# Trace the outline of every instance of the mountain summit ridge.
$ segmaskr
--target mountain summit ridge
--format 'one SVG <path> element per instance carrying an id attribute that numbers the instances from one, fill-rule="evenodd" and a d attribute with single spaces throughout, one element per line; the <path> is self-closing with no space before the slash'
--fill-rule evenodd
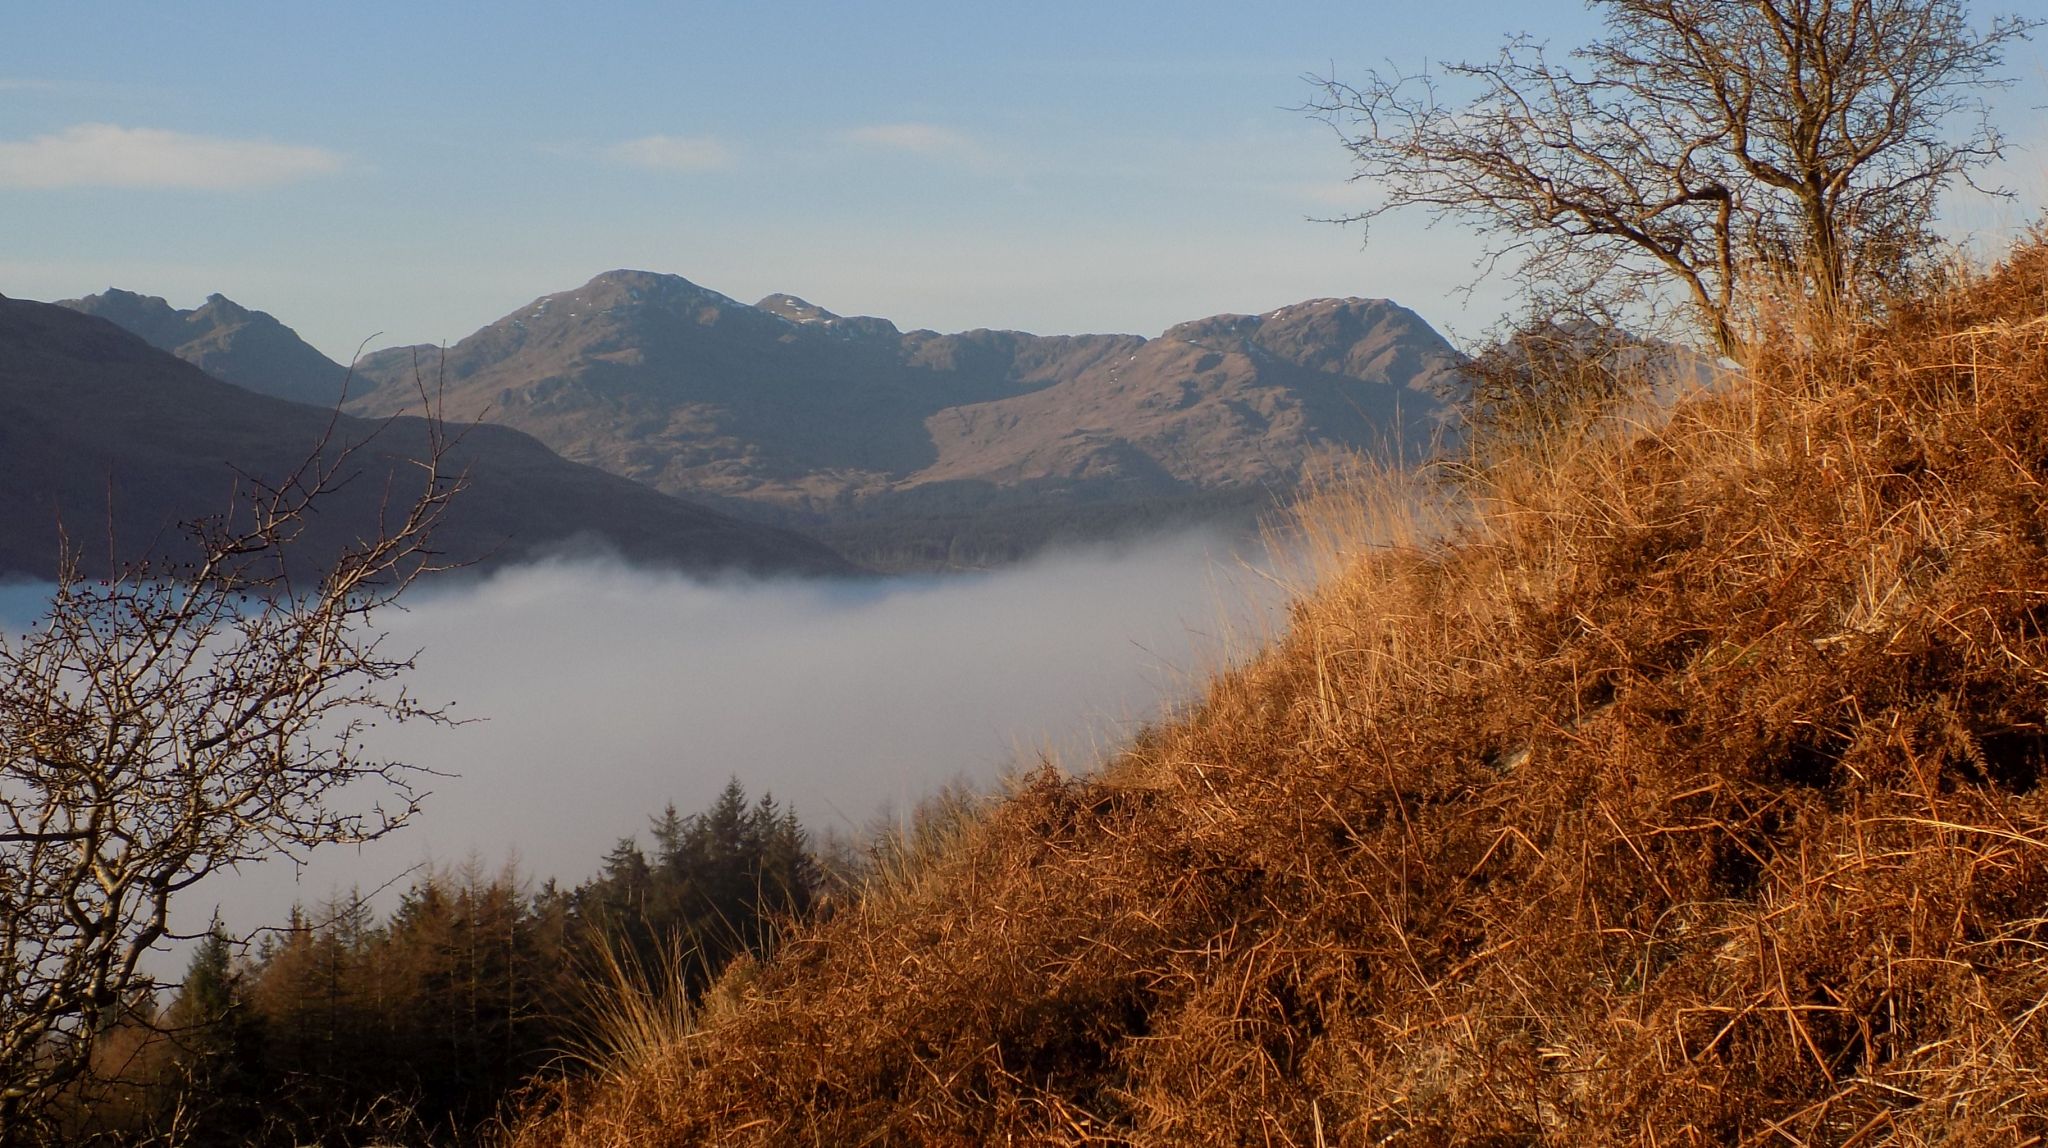
<path id="1" fill-rule="evenodd" d="M 452 415 L 497 420 L 531 433 L 567 456 L 750 517 L 813 530 L 870 561 L 882 539 L 922 533 L 910 565 L 957 561 L 958 524 L 1012 520 L 996 557 L 1017 557 L 1088 517 L 1115 533 L 1172 505 L 1200 518 L 1203 506 L 1268 505 L 1320 453 L 1422 441 L 1435 432 L 1444 392 L 1464 358 L 1414 312 L 1386 299 L 1317 299 L 1255 315 L 1216 315 L 1176 325 L 1152 339 L 1130 334 L 1039 335 L 1015 330 L 904 331 L 885 318 L 840 315 L 792 293 L 769 294 L 752 306 L 678 276 L 620 269 L 532 302 L 447 348 L 445 400 Z M 386 415 L 405 409 L 414 358 L 442 352 L 425 347 L 382 349 L 361 361 L 354 412 Z"/>
<path id="2" fill-rule="evenodd" d="M 321 501 L 294 547 L 322 563 L 380 527 L 387 494 L 412 480 L 438 432 L 418 417 L 370 421 L 250 391 L 202 371 L 105 318 L 50 304 L 0 298 L 0 478 L 11 497 L 0 504 L 0 577 L 54 577 L 66 537 L 118 539 L 121 558 L 181 556 L 182 524 L 223 512 L 237 481 L 279 482 L 314 452 L 352 448 L 359 481 L 340 481 Z M 513 428 L 486 424 L 460 428 L 447 447 L 446 465 L 467 475 L 469 487 L 453 502 L 435 543 L 448 562 L 482 568 L 595 548 L 637 563 L 701 573 L 737 570 L 766 574 L 844 575 L 858 570 L 812 539 L 722 514 L 562 458 Z M 160 319 L 168 309 L 137 296 L 111 302 Z M 73 557 L 110 564 L 106 546 L 86 546 Z"/>
<path id="3" fill-rule="evenodd" d="M 1057 538 L 1094 537 L 1222 515 L 1240 519 L 1293 487 L 1307 463 L 1328 452 L 1415 446 L 1439 430 L 1443 391 L 1455 384 L 1464 357 L 1415 313 L 1387 299 L 1322 298 L 1251 315 L 1220 314 L 1173 325 L 1159 335 L 903 330 L 884 317 L 840 315 L 793 293 L 773 293 L 750 305 L 679 275 L 622 267 L 525 304 L 449 346 L 384 347 L 358 361 L 346 410 L 369 417 L 415 410 L 419 369 L 439 377 L 447 416 L 502 423 L 532 435 L 566 457 L 758 521 L 814 532 L 854 556 L 887 567 L 941 567 L 1017 558 Z M 247 337 L 184 338 L 205 321 L 224 331 L 247 331 L 274 320 L 220 298 L 188 313 L 131 293 L 112 291 L 67 305 L 104 314 L 219 376 L 275 394 Z"/>
<path id="4" fill-rule="evenodd" d="M 174 309 L 165 299 L 111 287 L 102 293 L 58 302 L 58 306 L 106 319 L 226 382 L 278 398 L 330 407 L 340 401 L 348 370 L 305 342 L 296 332 L 265 312 L 247 308 L 218 293 L 209 294 L 200 308 Z"/>

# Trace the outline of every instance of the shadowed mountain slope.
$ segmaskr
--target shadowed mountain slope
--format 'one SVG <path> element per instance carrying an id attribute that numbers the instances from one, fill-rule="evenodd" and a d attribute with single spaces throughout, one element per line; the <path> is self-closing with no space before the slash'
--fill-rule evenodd
<path id="1" fill-rule="evenodd" d="M 1440 388 L 1454 377 L 1460 356 L 1413 313 L 1383 300 L 1318 300 L 1258 316 L 1223 316 L 1182 325 L 1153 340 L 1129 335 L 1037 336 L 1013 331 L 903 332 L 882 318 L 839 316 L 791 295 L 772 295 L 752 307 L 673 275 L 614 270 L 572 291 L 545 297 L 459 342 L 445 354 L 446 398 L 452 415 L 493 419 L 529 432 L 570 458 L 755 517 L 818 529 L 871 555 L 897 544 L 940 563 L 959 518 L 1011 522 L 1011 549 L 1027 550 L 1080 518 L 1127 525 L 1161 509 L 1269 504 L 1320 451 L 1419 443 L 1435 431 Z M 359 364 L 361 388 L 349 408 L 363 414 L 394 414 L 410 404 L 415 369 L 442 370 L 439 348 L 381 350 Z"/>
<path id="2" fill-rule="evenodd" d="M 164 299 L 111 288 L 99 294 L 61 301 L 58 305 L 109 320 L 216 377 L 256 392 L 321 407 L 332 407 L 341 397 L 347 370 L 304 342 L 294 331 L 265 312 L 248 310 L 218 294 L 210 295 L 202 306 L 187 310 L 173 309 Z"/>
<path id="3" fill-rule="evenodd" d="M 179 552 L 180 522 L 225 511 L 238 472 L 274 482 L 304 460 L 333 426 L 332 445 L 359 444 L 360 477 L 322 500 L 299 552 L 325 555 L 374 527 L 389 481 L 402 502 L 406 477 L 427 448 L 427 423 L 416 417 L 370 422 L 262 395 L 225 383 L 99 318 L 49 304 L 0 298 L 0 490 L 0 573 L 47 579 L 56 568 L 60 525 L 82 549 L 89 566 L 104 566 L 110 533 L 119 560 Z M 505 427 L 481 425 L 462 433 L 447 462 L 470 473 L 472 486 L 454 503 L 436 540 L 449 559 L 487 565 L 540 554 L 564 545 L 592 543 L 637 561 L 695 570 L 736 569 L 813 574 L 850 572 L 851 567 L 826 547 L 792 533 L 736 520 L 557 456 L 531 437 Z"/>

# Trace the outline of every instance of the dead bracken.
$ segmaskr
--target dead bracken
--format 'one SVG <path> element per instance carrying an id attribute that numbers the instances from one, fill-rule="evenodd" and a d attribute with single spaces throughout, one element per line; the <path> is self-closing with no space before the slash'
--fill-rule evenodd
<path id="1" fill-rule="evenodd" d="M 770 962 L 730 972 L 683 1035 L 584 1084 L 546 1094 L 517 1136 L 524 1145 L 1190 1144 L 1327 1145 L 2026 1145 L 2048 1130 L 2048 520 L 2048 248 L 2030 243 L 2001 265 L 1857 326 L 1827 330 L 1767 321 L 1745 375 L 1652 421 L 1614 415 L 1419 499 L 1411 476 L 1327 489 L 1303 514 L 1324 566 L 1281 639 L 1091 777 L 1033 776 L 852 908 L 798 931 Z"/>

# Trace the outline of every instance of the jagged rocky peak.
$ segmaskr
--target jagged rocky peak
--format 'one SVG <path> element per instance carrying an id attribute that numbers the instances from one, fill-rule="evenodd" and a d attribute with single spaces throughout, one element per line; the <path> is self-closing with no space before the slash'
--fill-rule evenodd
<path id="1" fill-rule="evenodd" d="M 183 339 L 185 314 L 172 307 L 163 297 L 146 295 L 109 286 L 104 292 L 59 304 L 71 309 L 105 318 L 138 334 L 154 344 L 164 346 Z"/>
<path id="2" fill-rule="evenodd" d="M 212 293 L 207 296 L 204 305 L 190 314 L 197 315 L 203 312 L 225 319 L 248 319 L 257 317 L 272 318 L 265 313 L 254 311 L 239 304 L 219 293 Z"/>
<path id="3" fill-rule="evenodd" d="M 599 274 L 577 289 L 538 298 L 514 318 L 532 318 L 546 316 L 578 317 L 597 313 L 645 310 L 678 312 L 706 307 L 744 307 L 736 300 L 676 275 L 629 269 L 617 269 Z"/>
<path id="4" fill-rule="evenodd" d="M 175 342 L 191 338 L 213 327 L 226 323 L 243 323 L 258 319 L 276 322 L 267 314 L 244 307 L 218 293 L 209 294 L 201 306 L 189 309 L 174 308 L 161 296 L 145 295 L 110 286 L 100 294 L 60 302 L 60 306 L 105 318 L 138 333 L 164 349 L 175 349 Z"/>
<path id="5" fill-rule="evenodd" d="M 705 287 L 679 275 L 633 269 L 615 269 L 595 275 L 579 292 L 613 292 L 638 293 L 644 298 L 681 297 L 706 297 L 729 303 L 737 303 L 729 297 Z"/>
<path id="6" fill-rule="evenodd" d="M 793 322 L 804 323 L 827 323 L 839 320 L 841 316 L 792 294 L 773 294 L 763 298 L 754 305 L 757 309 L 778 315 Z"/>
<path id="7" fill-rule="evenodd" d="M 219 293 L 209 294 L 201 306 L 187 310 L 175 309 L 162 298 L 111 288 L 101 294 L 59 302 L 59 306 L 108 320 L 222 380 L 266 394 L 325 407 L 335 403 L 347 372 L 267 313 L 242 306 Z"/>
<path id="8" fill-rule="evenodd" d="M 1162 337 L 1194 342 L 1217 338 L 1252 338 L 1275 329 L 1313 328 L 1324 336 L 1338 339 L 1361 336 L 1372 329 L 1390 323 L 1426 329 L 1426 324 L 1406 308 L 1388 300 L 1361 298 L 1321 298 L 1285 306 L 1260 314 L 1220 314 L 1178 324 L 1168 329 Z"/>
<path id="9" fill-rule="evenodd" d="M 785 293 L 766 296 L 753 305 L 755 309 L 809 329 L 826 331 L 843 338 L 872 338 L 893 339 L 902 334 L 890 320 L 869 316 L 842 316 L 794 295 Z"/>
<path id="10" fill-rule="evenodd" d="M 146 308 L 150 310 L 173 310 L 164 297 L 147 295 L 111 286 L 98 295 L 85 297 L 89 299 L 96 299 L 108 304 Z"/>
<path id="11" fill-rule="evenodd" d="M 1411 310 L 1389 300 L 1361 298 L 1322 298 L 1290 305 L 1257 315 L 1224 314 L 1169 327 L 1162 337 L 1221 350 L 1253 349 L 1310 369 L 1372 381 L 1404 380 L 1411 389 L 1429 389 L 1453 374 L 1465 359 L 1452 345 Z"/>

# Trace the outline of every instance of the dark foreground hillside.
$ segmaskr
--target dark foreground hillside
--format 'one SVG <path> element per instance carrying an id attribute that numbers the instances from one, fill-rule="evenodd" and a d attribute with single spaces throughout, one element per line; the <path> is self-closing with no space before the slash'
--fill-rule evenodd
<path id="1" fill-rule="evenodd" d="M 599 1084 L 568 1089 L 530 1118 L 523 1144 L 2023 1145 L 2048 1133 L 2048 653 L 2048 253 L 2034 247 L 1983 280 L 1844 336 L 1780 330 L 1760 349 L 1750 377 L 1649 431 L 1604 424 L 1547 458 L 1513 460 L 1453 495 L 1351 491 L 1308 513 L 1332 566 L 1273 649 L 1213 683 L 1203 703 L 1088 779 L 1034 778 L 898 880 L 788 943 L 769 964 L 731 970 L 687 1034 L 642 1043 Z"/>

